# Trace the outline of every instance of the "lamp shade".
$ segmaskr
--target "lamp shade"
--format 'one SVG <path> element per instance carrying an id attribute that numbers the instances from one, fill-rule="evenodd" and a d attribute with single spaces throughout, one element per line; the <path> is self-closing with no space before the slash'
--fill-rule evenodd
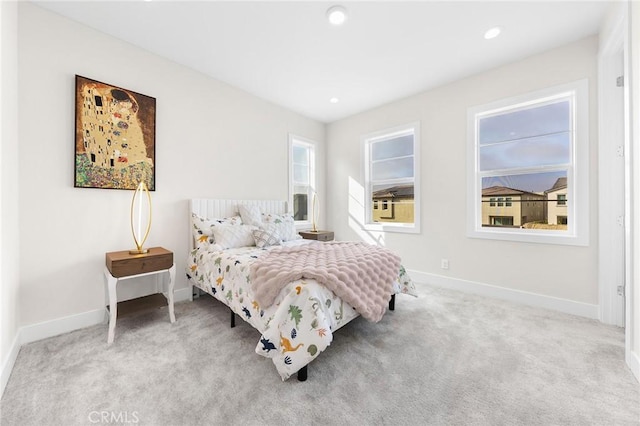
<path id="1" fill-rule="evenodd" d="M 314 192 L 312 200 L 312 232 L 317 232 L 317 224 L 319 216 L 319 200 L 317 195 L 318 194 Z"/>
<path id="2" fill-rule="evenodd" d="M 144 249 L 143 246 L 150 232 L 152 216 L 151 197 L 150 193 L 144 181 L 141 181 L 134 192 L 131 204 L 131 228 L 134 241 L 136 248 L 130 251 L 131 254 L 143 254 L 148 252 L 148 249 Z"/>

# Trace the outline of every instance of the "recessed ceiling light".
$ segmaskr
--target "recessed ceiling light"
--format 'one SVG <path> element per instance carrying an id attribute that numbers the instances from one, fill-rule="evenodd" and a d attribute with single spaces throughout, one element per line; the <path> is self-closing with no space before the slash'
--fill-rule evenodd
<path id="1" fill-rule="evenodd" d="M 330 98 L 330 103 L 331 103 L 335 104 L 339 102 L 339 99 L 337 97 L 334 97 Z"/>
<path id="2" fill-rule="evenodd" d="M 484 37 L 486 39 L 492 39 L 498 36 L 501 32 L 501 28 L 499 27 L 493 27 L 485 32 Z"/>
<path id="3" fill-rule="evenodd" d="M 330 23 L 337 26 L 342 25 L 346 21 L 347 17 L 346 9 L 341 6 L 338 5 L 330 7 L 327 11 L 327 17 Z"/>

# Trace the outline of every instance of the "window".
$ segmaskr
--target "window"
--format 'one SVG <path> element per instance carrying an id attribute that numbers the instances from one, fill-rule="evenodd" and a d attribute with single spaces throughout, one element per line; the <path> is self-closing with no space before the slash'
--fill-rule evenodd
<path id="1" fill-rule="evenodd" d="M 295 221 L 302 226 L 310 226 L 311 222 L 312 206 L 311 206 L 313 195 L 315 191 L 315 143 L 296 136 L 289 135 L 289 200 Z"/>
<path id="2" fill-rule="evenodd" d="M 468 175 L 468 235 L 472 237 L 534 242 L 584 245 L 588 244 L 588 85 L 586 80 L 575 82 L 468 109 L 468 165 L 471 171 Z M 511 207 L 514 216 L 510 219 L 490 214 L 496 199 L 498 207 Z M 510 196 L 502 198 L 497 194 Z"/>
<path id="3" fill-rule="evenodd" d="M 365 229 L 398 232 L 419 232 L 419 159 L 419 123 L 414 123 L 407 125 L 374 133 L 363 137 L 365 173 Z M 376 207 L 380 200 L 381 208 Z"/>
<path id="4" fill-rule="evenodd" d="M 566 194 L 558 194 L 557 197 L 557 205 L 560 206 L 560 205 L 565 206 L 566 204 Z"/>
<path id="5" fill-rule="evenodd" d="M 513 217 L 511 216 L 491 216 L 490 219 L 490 226 L 513 226 Z"/>

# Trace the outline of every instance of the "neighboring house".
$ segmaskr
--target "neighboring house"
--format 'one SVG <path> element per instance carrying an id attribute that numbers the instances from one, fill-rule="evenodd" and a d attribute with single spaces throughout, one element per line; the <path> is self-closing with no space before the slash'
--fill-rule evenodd
<path id="1" fill-rule="evenodd" d="M 400 185 L 373 192 L 373 222 L 387 222 L 410 223 L 414 222 L 414 185 Z"/>
<path id="2" fill-rule="evenodd" d="M 551 225 L 567 225 L 567 177 L 562 177 L 557 179 L 553 187 L 545 192 L 547 199 L 547 223 Z"/>
<path id="3" fill-rule="evenodd" d="M 482 190 L 482 226 L 520 227 L 527 223 L 545 221 L 545 209 L 544 205 L 547 198 L 543 195 L 501 186 L 493 186 Z"/>
<path id="4" fill-rule="evenodd" d="M 293 205 L 294 203 L 293 211 L 295 212 L 294 216 L 294 220 L 299 221 L 309 220 L 308 211 L 308 194 L 293 194 Z"/>

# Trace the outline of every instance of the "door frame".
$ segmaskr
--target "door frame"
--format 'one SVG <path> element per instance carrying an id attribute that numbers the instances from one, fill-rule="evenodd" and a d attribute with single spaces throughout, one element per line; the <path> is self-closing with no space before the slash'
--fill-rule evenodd
<path id="1" fill-rule="evenodd" d="M 621 88 L 615 86 L 616 78 L 623 74 L 625 81 L 630 74 L 629 70 L 626 7 L 619 7 L 601 33 L 598 57 L 598 106 L 599 126 L 598 149 L 599 177 L 598 182 L 599 230 L 598 255 L 599 269 L 599 306 L 600 320 L 605 323 L 625 327 L 625 297 L 618 295 L 618 286 L 625 286 L 631 281 L 628 271 L 630 264 L 630 216 L 629 212 L 630 160 L 629 86 L 628 82 Z M 605 171 L 624 163 L 624 189 L 617 191 L 610 188 L 620 188 L 620 179 L 613 174 Z M 620 117 L 613 114 L 620 109 L 621 93 L 623 97 L 624 109 L 623 128 L 620 128 Z M 616 249 L 624 247 L 624 265 L 620 265 L 620 260 L 616 255 Z M 617 135 L 618 140 L 612 142 L 611 134 Z M 620 60 L 624 63 L 621 69 Z"/>
<path id="2" fill-rule="evenodd" d="M 611 152 L 607 142 L 607 134 L 615 120 L 608 108 L 611 102 L 619 102 L 616 97 L 607 92 L 609 83 L 615 81 L 616 62 L 622 54 L 624 83 L 623 91 L 624 115 L 623 129 L 624 179 L 624 214 L 623 218 L 624 232 L 624 302 L 615 303 L 617 295 L 617 284 L 610 279 L 611 273 L 615 274 L 616 270 L 607 269 L 616 265 L 603 250 L 607 248 L 599 241 L 599 299 L 600 320 L 605 323 L 625 326 L 625 361 L 637 379 L 640 380 L 640 359 L 634 349 L 633 336 L 638 334 L 639 321 L 633 321 L 640 313 L 635 311 L 634 297 L 640 283 L 634 281 L 636 270 L 640 265 L 636 260 L 637 236 L 637 224 L 634 219 L 638 212 L 634 211 L 634 204 L 637 204 L 634 184 L 637 178 L 633 175 L 640 163 L 637 159 L 638 155 L 633 146 L 632 139 L 637 140 L 639 135 L 633 135 L 633 113 L 631 103 L 632 96 L 631 87 L 639 79 L 632 75 L 630 36 L 631 29 L 629 23 L 632 4 L 625 1 L 612 6 L 607 20 L 604 24 L 600 33 L 600 46 L 598 56 L 599 75 L 598 79 L 599 155 L 599 162 L 606 161 Z M 612 179 L 601 167 L 599 177 L 599 210 L 599 233 L 601 237 L 616 226 L 615 220 L 616 214 L 615 208 L 605 203 L 607 197 L 603 196 L 602 188 L 609 189 Z M 640 89 L 634 87 L 635 92 Z"/>

